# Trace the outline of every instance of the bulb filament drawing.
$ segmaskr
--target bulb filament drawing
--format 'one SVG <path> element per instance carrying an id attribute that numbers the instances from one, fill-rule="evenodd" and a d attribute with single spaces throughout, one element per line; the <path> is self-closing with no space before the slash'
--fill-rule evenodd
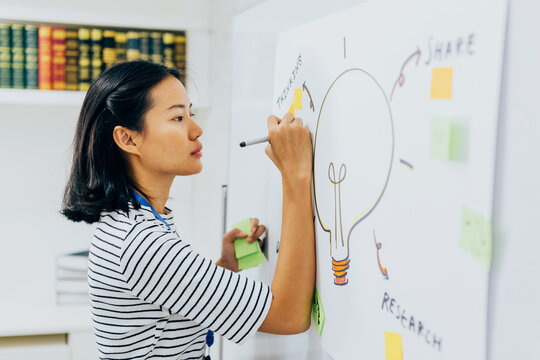
<path id="1" fill-rule="evenodd" d="M 332 244 L 337 251 L 338 247 L 347 249 L 347 253 L 344 259 L 336 259 L 332 255 L 332 268 L 335 276 L 334 283 L 336 285 L 346 285 L 348 281 L 346 276 L 350 261 L 348 252 L 348 246 L 345 247 L 345 242 L 343 238 L 343 224 L 341 210 L 341 184 L 344 180 L 346 176 L 346 165 L 342 164 L 339 170 L 338 177 L 337 179 L 333 162 L 330 162 L 328 170 L 328 178 L 334 189 L 334 197 L 335 211 L 334 232 L 330 234 L 333 235 Z"/>

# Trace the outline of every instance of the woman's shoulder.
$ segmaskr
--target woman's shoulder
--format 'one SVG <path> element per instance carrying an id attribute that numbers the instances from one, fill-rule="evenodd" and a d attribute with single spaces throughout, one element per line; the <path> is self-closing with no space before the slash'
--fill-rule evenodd
<path id="1" fill-rule="evenodd" d="M 129 232 L 129 230 L 142 221 L 145 220 L 143 209 L 136 209 L 132 203 L 129 203 L 127 211 L 120 209 L 102 211 L 100 215 L 100 219 L 98 224 L 98 228 L 103 225 L 110 227 L 114 227 L 120 231 Z"/>

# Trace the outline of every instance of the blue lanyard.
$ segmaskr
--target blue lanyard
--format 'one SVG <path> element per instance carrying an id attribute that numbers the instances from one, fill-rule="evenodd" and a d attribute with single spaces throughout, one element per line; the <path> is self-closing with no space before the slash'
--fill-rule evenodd
<path id="1" fill-rule="evenodd" d="M 165 224 L 169 230 L 171 230 L 170 226 L 168 224 L 152 206 L 149 202 L 138 193 L 134 190 L 132 189 L 134 195 L 137 201 L 142 205 L 150 207 L 151 210 L 155 217 Z"/>
<path id="2" fill-rule="evenodd" d="M 171 230 L 170 226 L 168 224 L 159 214 L 147 200 L 134 190 L 132 188 L 132 191 L 137 201 L 142 205 L 150 207 L 151 210 L 155 217 L 166 225 L 169 230 Z M 206 343 L 210 349 L 214 342 L 214 332 L 210 330 L 208 330 L 206 337 Z M 205 359 L 210 359 L 210 358 L 209 354 Z"/>

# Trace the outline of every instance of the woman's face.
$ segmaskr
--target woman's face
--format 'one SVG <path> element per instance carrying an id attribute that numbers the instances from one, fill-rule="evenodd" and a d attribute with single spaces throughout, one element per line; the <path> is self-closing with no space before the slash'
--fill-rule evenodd
<path id="1" fill-rule="evenodd" d="M 142 142 L 140 149 L 140 159 L 142 166 L 148 170 L 166 175 L 189 175 L 199 173 L 202 169 L 201 156 L 202 145 L 198 139 L 202 133 L 202 129 L 192 120 L 191 104 L 183 84 L 177 79 L 171 76 L 162 81 L 151 90 L 151 107 L 145 116 L 144 128 L 141 134 Z"/>

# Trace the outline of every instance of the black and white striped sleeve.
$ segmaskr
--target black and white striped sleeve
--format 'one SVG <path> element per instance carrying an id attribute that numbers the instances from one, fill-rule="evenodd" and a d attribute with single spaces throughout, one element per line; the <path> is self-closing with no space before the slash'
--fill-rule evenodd
<path id="1" fill-rule="evenodd" d="M 272 294 L 269 286 L 218 266 L 211 261 L 194 252 L 188 244 L 178 238 L 176 234 L 159 230 L 144 221 L 134 226 L 124 241 L 120 258 L 120 270 L 128 287 L 135 296 L 146 302 L 157 305 L 188 318 L 236 343 L 243 343 L 249 336 L 257 331 L 265 318 L 272 300 Z"/>

